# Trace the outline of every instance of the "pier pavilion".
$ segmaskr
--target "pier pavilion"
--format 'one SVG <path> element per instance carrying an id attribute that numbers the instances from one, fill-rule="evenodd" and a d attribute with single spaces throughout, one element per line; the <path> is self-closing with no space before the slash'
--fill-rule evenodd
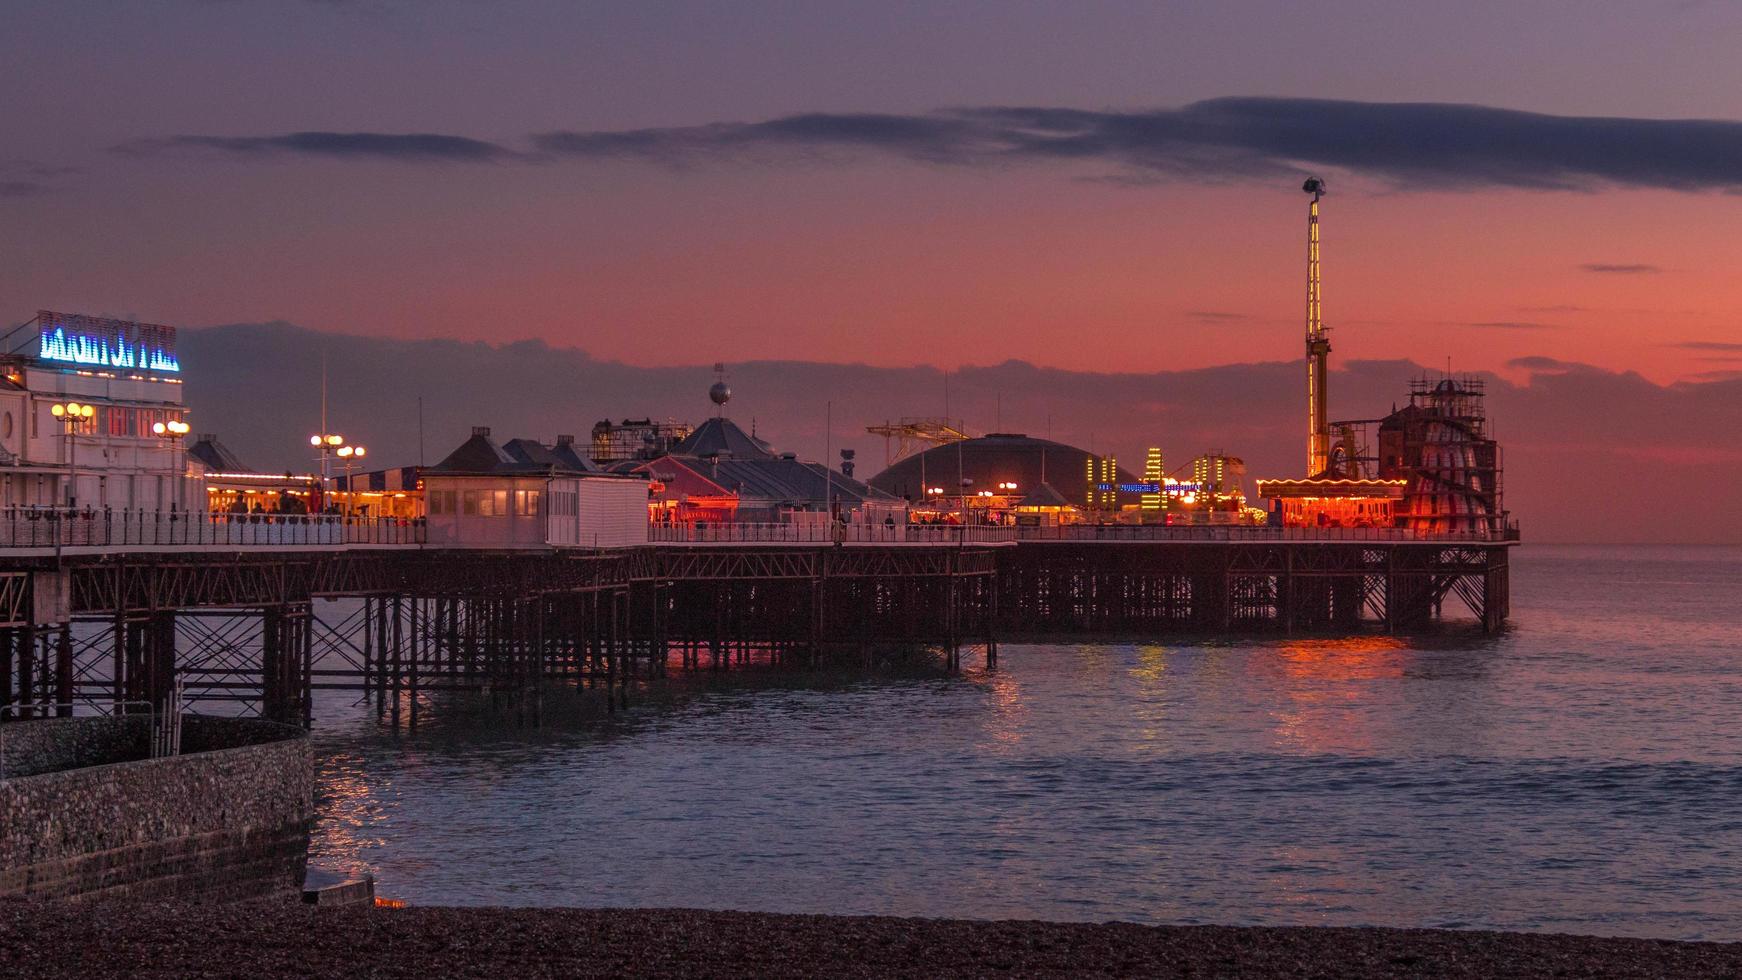
<path id="1" fill-rule="evenodd" d="M 45 311 L 5 336 L 6 353 L 0 356 L 0 508 L 88 508 L 96 510 L 202 510 L 206 507 L 200 469 L 184 457 L 182 442 L 187 420 L 173 327 Z"/>

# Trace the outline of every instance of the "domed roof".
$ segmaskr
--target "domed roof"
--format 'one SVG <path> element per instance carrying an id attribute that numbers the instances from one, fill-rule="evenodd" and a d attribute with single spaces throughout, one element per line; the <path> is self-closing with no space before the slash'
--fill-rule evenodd
<path id="1" fill-rule="evenodd" d="M 916 501 L 926 496 L 926 487 L 942 488 L 945 494 L 962 493 L 961 479 L 971 480 L 968 491 L 997 490 L 1000 483 L 1016 483 L 1016 493 L 1027 493 L 1046 483 L 1058 488 L 1061 494 L 1074 503 L 1080 503 L 1090 475 L 1088 461 L 1099 458 L 1085 450 L 1057 442 L 1011 433 L 994 433 L 986 436 L 937 446 L 897 462 L 868 480 L 872 487 Z M 1118 482 L 1136 482 L 1129 473 L 1120 468 Z"/>

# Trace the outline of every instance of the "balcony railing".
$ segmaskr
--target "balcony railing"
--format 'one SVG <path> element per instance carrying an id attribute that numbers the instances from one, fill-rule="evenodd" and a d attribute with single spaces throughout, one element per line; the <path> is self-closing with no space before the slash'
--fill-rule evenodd
<path id="1" fill-rule="evenodd" d="M 340 515 L 255 514 L 121 510 L 76 510 L 14 507 L 0 510 L 0 548 L 167 547 L 194 546 L 261 548 L 296 546 L 397 545 L 423 544 L 426 530 L 423 519 L 345 517 Z"/>

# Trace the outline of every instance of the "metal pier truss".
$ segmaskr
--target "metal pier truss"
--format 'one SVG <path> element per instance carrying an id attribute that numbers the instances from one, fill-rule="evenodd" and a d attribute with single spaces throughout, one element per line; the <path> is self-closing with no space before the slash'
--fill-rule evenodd
<path id="1" fill-rule="evenodd" d="M 1449 605 L 1465 609 L 1490 632 L 1508 617 L 1508 546 L 1492 543 L 1237 541 L 1047 541 L 1009 545 L 865 546 L 660 546 L 605 552 L 478 553 L 425 550 L 79 556 L 17 559 L 0 571 L 0 701 L 11 718 L 166 704 L 178 688 L 188 710 L 250 715 L 310 725 L 316 690 L 352 691 L 386 723 L 416 725 L 436 695 L 473 691 L 522 724 L 540 723 L 550 691 L 569 690 L 614 710 L 673 670 L 714 671 L 752 664 L 809 668 L 830 662 L 866 666 L 924 661 L 954 671 L 971 655 L 995 666 L 999 640 L 1045 636 L 1057 640 L 1195 634 L 1405 632 L 1431 628 Z"/>

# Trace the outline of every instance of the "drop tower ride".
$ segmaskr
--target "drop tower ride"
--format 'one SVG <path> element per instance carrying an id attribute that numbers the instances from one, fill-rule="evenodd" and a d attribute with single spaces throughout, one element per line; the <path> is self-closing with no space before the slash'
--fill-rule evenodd
<path id="1" fill-rule="evenodd" d="M 1309 177 L 1303 185 L 1303 190 L 1312 195 L 1308 218 L 1308 294 L 1307 298 L 1306 351 L 1309 411 L 1309 457 L 1307 471 L 1310 478 L 1325 475 L 1330 468 L 1330 436 L 1328 414 L 1328 356 L 1331 350 L 1327 329 L 1323 323 L 1320 266 L 1319 203 L 1327 189 L 1322 178 Z"/>

